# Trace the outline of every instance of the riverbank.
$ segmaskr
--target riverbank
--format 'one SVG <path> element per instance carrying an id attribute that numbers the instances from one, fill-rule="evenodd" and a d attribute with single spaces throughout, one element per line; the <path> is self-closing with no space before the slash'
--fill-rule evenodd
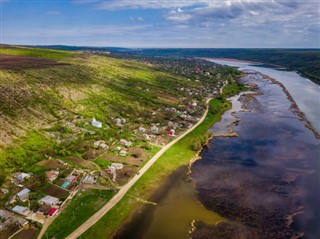
<path id="1" fill-rule="evenodd" d="M 179 167 L 187 164 L 197 153 L 190 148 L 195 138 L 199 137 L 211 127 L 215 123 L 220 120 L 221 116 L 226 110 L 230 109 L 230 103 L 223 99 L 219 98 L 220 99 L 214 99 L 209 102 L 209 110 L 206 118 L 196 129 L 191 132 L 165 152 L 158 160 L 129 191 L 120 202 L 109 211 L 105 216 L 82 235 L 82 238 L 90 238 L 111 237 L 118 227 L 125 222 L 129 222 L 132 217 L 134 211 L 138 211 L 143 206 L 140 199 L 147 200 L 158 186 L 162 184 L 165 179 L 169 175 Z"/>

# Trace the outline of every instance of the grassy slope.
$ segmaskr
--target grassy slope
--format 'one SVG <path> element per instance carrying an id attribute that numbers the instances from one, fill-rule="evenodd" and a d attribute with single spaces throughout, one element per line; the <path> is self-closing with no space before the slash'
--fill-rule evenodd
<path id="1" fill-rule="evenodd" d="M 36 148 L 46 149 L 48 151 L 57 150 L 54 142 L 43 136 L 43 132 L 38 128 L 54 126 L 58 122 L 68 119 L 72 120 L 76 115 L 81 116 L 88 120 L 93 116 L 105 123 L 111 123 L 111 117 L 125 117 L 134 121 L 137 117 L 147 117 L 152 111 L 162 107 L 171 107 L 181 102 L 171 103 L 162 98 L 158 98 L 156 94 L 162 92 L 177 98 L 175 90 L 175 85 L 187 86 L 188 82 L 183 78 L 159 71 L 155 71 L 152 67 L 133 61 L 127 61 L 106 57 L 87 55 L 82 57 L 63 59 L 71 65 L 37 69 L 29 69 L 22 71 L 0 69 L 1 79 L 0 84 L 1 96 L 0 112 L 4 119 L 3 123 L 0 127 L 2 132 L 6 134 L 3 139 L 8 138 L 14 142 L 8 142 L 10 146 L 0 143 L 0 165 L 16 169 L 22 168 L 31 163 L 37 161 L 44 152 L 37 152 Z M 46 57 L 51 54 L 60 54 L 60 51 L 51 53 L 51 51 L 39 49 L 35 52 L 17 49 L 1 49 L 19 55 L 27 55 L 31 52 L 36 57 Z M 113 136 L 114 130 L 97 132 L 101 137 Z M 37 145 L 32 145 L 35 137 Z M 194 83 L 195 88 L 200 85 Z M 20 155 L 17 159 L 14 155 Z M 50 146 L 46 147 L 49 142 Z"/>
<path id="2" fill-rule="evenodd" d="M 210 101 L 210 109 L 205 121 L 193 131 L 174 145 L 159 158 L 158 160 L 143 176 L 129 191 L 123 199 L 109 212 L 99 221 L 84 234 L 81 238 L 109 238 L 119 226 L 122 223 L 129 217 L 132 212 L 141 206 L 141 204 L 134 199 L 139 198 L 147 199 L 151 194 L 163 181 L 167 176 L 180 166 L 185 165 L 197 154 L 191 150 L 191 146 L 195 138 L 204 134 L 213 124 L 221 119 L 221 114 L 226 110 L 230 108 L 230 103 L 219 99 L 214 99 Z"/>
<path id="3" fill-rule="evenodd" d="M 101 208 L 114 194 L 112 191 L 96 190 L 88 190 L 83 192 L 75 197 L 70 203 L 67 207 L 54 221 L 51 225 L 44 236 L 44 238 L 50 238 L 55 236 L 57 238 L 65 238 L 68 234 L 74 230 L 84 222 L 95 212 Z"/>

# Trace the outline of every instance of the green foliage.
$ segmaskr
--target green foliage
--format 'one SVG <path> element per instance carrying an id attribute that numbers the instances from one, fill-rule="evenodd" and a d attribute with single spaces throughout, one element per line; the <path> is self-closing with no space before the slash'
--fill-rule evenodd
<path id="1" fill-rule="evenodd" d="M 28 134 L 23 138 L 17 141 L 18 146 L 12 146 L 7 148 L 6 150 L 0 151 L 0 166 L 8 169 L 21 170 L 26 169 L 30 165 L 43 159 L 43 152 L 47 149 L 51 149 L 55 146 L 48 139 L 38 132 L 33 132 Z"/>

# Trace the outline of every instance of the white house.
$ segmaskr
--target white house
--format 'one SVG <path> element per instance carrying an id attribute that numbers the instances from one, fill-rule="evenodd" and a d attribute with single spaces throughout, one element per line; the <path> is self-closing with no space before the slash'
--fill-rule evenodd
<path id="1" fill-rule="evenodd" d="M 45 204 L 51 206 L 55 205 L 59 203 L 59 199 L 58 198 L 47 195 L 48 196 L 46 196 L 39 200 L 40 205 L 41 204 Z"/>
<path id="2" fill-rule="evenodd" d="M 15 195 L 23 202 L 27 201 L 29 196 L 30 190 L 27 188 L 25 188 L 18 193 Z"/>
<path id="3" fill-rule="evenodd" d="M 98 121 L 94 118 L 93 118 L 91 123 L 94 127 L 101 128 L 102 127 L 102 123 Z"/>

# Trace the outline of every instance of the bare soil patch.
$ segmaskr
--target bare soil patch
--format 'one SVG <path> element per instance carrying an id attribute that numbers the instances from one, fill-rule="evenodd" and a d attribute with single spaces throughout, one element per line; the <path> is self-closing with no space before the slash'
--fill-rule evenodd
<path id="1" fill-rule="evenodd" d="M 12 224 L 10 225 L 6 228 L 7 229 L 1 231 L 0 235 L 0 239 L 7 239 L 13 234 L 20 229 L 19 228 L 17 225 L 13 224 Z"/>
<path id="2" fill-rule="evenodd" d="M 113 162 L 122 163 L 128 165 L 132 165 L 137 166 L 141 165 L 144 160 L 139 158 L 132 157 L 132 156 L 124 158 L 125 157 L 121 157 L 114 155 L 104 155 L 102 158 L 102 159 Z"/>
<path id="3" fill-rule="evenodd" d="M 21 56 L 2 54 L 0 54 L 0 69 L 12 69 L 41 68 L 63 65 L 68 65 L 67 63 L 63 63 L 55 61 L 55 60 L 39 58 Z"/>
<path id="4" fill-rule="evenodd" d="M 116 182 L 120 184 L 124 184 L 124 183 L 128 182 L 128 180 L 136 174 L 138 170 L 138 168 L 134 166 L 125 166 L 122 170 L 118 171 L 117 174 Z"/>
<path id="5" fill-rule="evenodd" d="M 91 161 L 84 160 L 77 157 L 68 157 L 68 161 L 69 160 L 77 164 L 92 170 L 96 169 L 96 168 Z"/>
<path id="6" fill-rule="evenodd" d="M 65 200 L 63 199 L 65 199 L 69 196 L 69 192 L 68 191 L 63 189 L 60 187 L 50 184 L 44 191 L 45 193 L 49 195 L 57 198 Z"/>
<path id="7" fill-rule="evenodd" d="M 56 160 L 43 160 L 39 162 L 38 161 L 37 165 L 50 169 L 58 169 L 56 168 L 60 169 L 65 167 Z"/>
<path id="8" fill-rule="evenodd" d="M 17 234 L 13 237 L 11 238 L 14 239 L 22 239 L 20 238 L 27 239 L 35 239 L 37 237 L 38 229 L 34 228 L 30 228 L 26 230 L 23 230 Z"/>

